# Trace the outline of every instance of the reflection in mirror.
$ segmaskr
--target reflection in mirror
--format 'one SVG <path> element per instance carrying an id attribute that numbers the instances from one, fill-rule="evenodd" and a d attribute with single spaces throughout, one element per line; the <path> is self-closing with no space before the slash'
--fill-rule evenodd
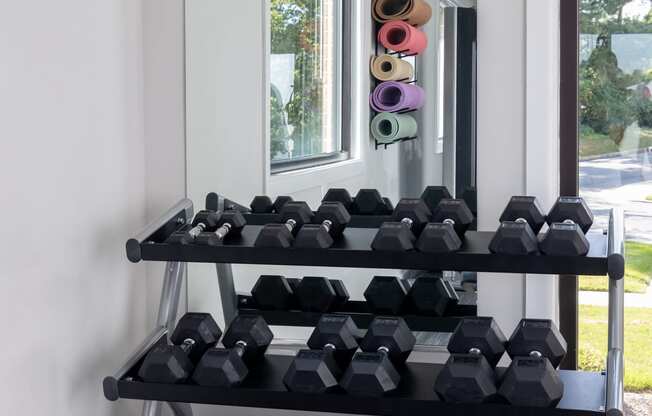
<path id="1" fill-rule="evenodd" d="M 402 57 L 409 65 L 415 82 L 425 91 L 427 105 L 409 115 L 417 121 L 417 139 L 376 148 L 370 129 L 372 114 L 368 97 L 375 85 L 370 68 L 371 57 L 387 52 L 376 44 L 378 25 L 372 18 L 371 0 L 267 0 L 263 2 L 216 2 L 212 0 L 187 0 L 186 5 L 186 46 L 188 194 L 200 208 L 208 192 L 216 192 L 246 207 L 256 195 L 265 195 L 273 201 L 280 195 L 289 195 L 296 201 L 304 201 L 316 212 L 329 188 L 345 188 L 354 196 L 362 189 L 373 189 L 357 201 L 358 214 L 388 214 L 401 198 L 419 197 L 427 185 L 444 185 L 458 198 L 464 197 L 473 211 L 475 207 L 475 46 L 475 12 L 471 2 L 426 0 L 432 10 L 432 18 L 420 28 L 428 38 L 428 46 L 420 56 Z M 235 265 L 230 285 L 223 286 L 228 279 L 215 280 L 215 267 L 192 264 L 188 290 L 191 309 L 221 313 L 222 306 L 213 294 L 221 287 L 234 287 L 242 292 L 250 292 L 261 275 L 277 275 L 298 279 L 309 275 L 343 280 L 352 300 L 360 301 L 374 275 L 404 276 L 401 270 Z M 463 302 L 475 306 L 475 274 L 443 273 Z M 376 128 L 387 132 L 391 126 L 381 120 Z M 236 48 L 232 43 L 234 32 L 240 35 Z M 285 336 L 303 337 L 301 333 L 291 332 Z M 284 331 L 275 329 L 275 335 L 284 336 Z M 243 32 L 241 22 L 250 23 Z"/>

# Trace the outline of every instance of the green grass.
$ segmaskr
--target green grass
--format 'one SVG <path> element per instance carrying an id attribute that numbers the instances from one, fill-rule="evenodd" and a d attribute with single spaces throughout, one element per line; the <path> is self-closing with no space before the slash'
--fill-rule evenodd
<path id="1" fill-rule="evenodd" d="M 650 341 L 652 337 L 652 308 L 625 308 L 625 390 L 632 392 L 652 392 L 652 345 Z M 607 307 L 580 305 L 579 340 L 579 366 L 582 371 L 601 371 L 605 369 L 607 346 Z"/>
<path id="2" fill-rule="evenodd" d="M 587 157 L 600 155 L 634 149 L 623 148 L 619 148 L 611 138 L 607 135 L 596 133 L 589 129 L 582 129 L 579 149 L 580 157 Z M 652 146 L 652 130 L 648 129 L 641 129 L 640 139 L 638 143 L 638 148 L 644 148 Z"/>
<path id="3" fill-rule="evenodd" d="M 652 279 L 652 245 L 642 243 L 630 242 L 626 242 L 626 258 L 625 281 L 625 291 L 629 293 L 645 293 L 649 284 Z M 608 291 L 608 277 L 580 276 L 580 290 L 593 291 Z"/>

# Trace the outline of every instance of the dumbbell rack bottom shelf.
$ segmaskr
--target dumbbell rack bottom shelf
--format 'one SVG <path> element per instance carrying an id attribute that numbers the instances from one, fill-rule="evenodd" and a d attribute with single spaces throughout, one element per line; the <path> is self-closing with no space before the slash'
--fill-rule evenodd
<path id="1" fill-rule="evenodd" d="M 268 248 L 255 247 L 254 243 L 262 226 L 245 226 L 240 237 L 227 242 L 222 246 L 211 246 L 169 244 L 153 239 L 146 240 L 134 248 L 135 242 L 127 244 L 128 257 L 133 261 L 145 260 L 214 263 L 254 264 L 370 268 L 465 271 L 514 273 L 607 275 L 609 268 L 607 253 L 607 236 L 595 229 L 586 234 L 592 246 L 587 256 L 571 257 L 558 257 L 539 255 L 516 256 L 493 254 L 487 250 L 494 233 L 490 232 L 466 232 L 463 248 L 456 253 L 432 254 L 417 252 L 393 252 L 375 251 L 369 248 L 378 229 L 352 228 L 345 230 L 344 238 L 328 249 Z M 138 256 L 132 256 L 136 249 Z"/>
<path id="2" fill-rule="evenodd" d="M 354 414 L 410 416 L 418 414 L 457 415 L 461 416 L 520 415 L 540 416 L 549 415 L 604 415 L 605 391 L 605 378 L 602 374 L 570 371 L 559 371 L 565 386 L 565 395 L 557 408 L 526 408 L 501 404 L 459 405 L 444 403 L 438 400 L 433 390 L 434 382 L 443 365 L 437 364 L 408 362 L 405 368 L 401 369 L 402 380 L 399 389 L 392 394 L 379 398 L 352 396 L 342 393 L 307 395 L 287 391 L 282 382 L 283 377 L 293 358 L 289 356 L 267 355 L 264 360 L 252 369 L 244 384 L 240 388 L 227 389 L 189 385 L 170 385 L 129 381 L 129 377 L 135 377 L 140 362 L 112 387 L 116 388 L 119 398 L 232 406 L 281 409 Z M 112 398 L 106 391 L 107 387 L 105 382 L 105 396 Z M 498 369 L 500 374 L 505 369 Z"/>

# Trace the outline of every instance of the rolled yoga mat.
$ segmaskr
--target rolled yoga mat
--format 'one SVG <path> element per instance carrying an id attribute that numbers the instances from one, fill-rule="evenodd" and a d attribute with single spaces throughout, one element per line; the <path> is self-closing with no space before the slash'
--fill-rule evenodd
<path id="1" fill-rule="evenodd" d="M 402 20 L 414 26 L 423 26 L 432 18 L 432 9 L 430 5 L 423 0 L 374 0 L 372 7 L 373 16 L 376 21 L 383 23 L 393 20 Z"/>
<path id="2" fill-rule="evenodd" d="M 390 81 L 411 80 L 414 75 L 414 69 L 410 63 L 406 61 L 387 54 L 385 54 L 380 56 L 372 58 L 371 67 L 371 74 L 377 79 L 381 81 Z"/>
<path id="3" fill-rule="evenodd" d="M 402 21 L 391 21 L 384 24 L 378 32 L 378 40 L 384 47 L 393 51 L 416 55 L 421 53 L 426 49 L 428 41 L 425 33 Z"/>
<path id="4" fill-rule="evenodd" d="M 400 139 L 415 137 L 417 134 L 418 128 L 416 120 L 412 116 L 405 114 L 398 114 L 383 112 L 376 115 L 372 121 L 371 126 L 371 134 L 379 143 L 388 144 Z"/>
<path id="5" fill-rule="evenodd" d="M 379 112 L 394 112 L 416 110 L 424 106 L 425 100 L 425 92 L 420 86 L 393 81 L 381 82 L 374 90 L 370 97 L 370 104 L 373 109 Z"/>

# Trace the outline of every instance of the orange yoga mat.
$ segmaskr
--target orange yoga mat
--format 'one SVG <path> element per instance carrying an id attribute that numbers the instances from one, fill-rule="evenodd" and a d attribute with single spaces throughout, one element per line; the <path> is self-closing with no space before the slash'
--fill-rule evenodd
<path id="1" fill-rule="evenodd" d="M 371 74 L 377 79 L 381 81 L 408 81 L 412 79 L 414 75 L 414 70 L 412 66 L 409 62 L 387 54 L 376 57 L 373 57 L 371 63 Z"/>
<path id="2" fill-rule="evenodd" d="M 416 26 L 423 26 L 432 18 L 432 9 L 430 5 L 423 0 L 374 0 L 372 7 L 374 20 L 383 23 L 394 20 L 400 20 L 405 21 L 411 25 Z"/>
<path id="3" fill-rule="evenodd" d="M 427 38 L 426 34 L 405 22 L 401 21 L 391 21 L 384 24 L 378 33 L 378 40 L 384 47 L 393 51 L 414 55 L 422 53 L 427 48 Z"/>

